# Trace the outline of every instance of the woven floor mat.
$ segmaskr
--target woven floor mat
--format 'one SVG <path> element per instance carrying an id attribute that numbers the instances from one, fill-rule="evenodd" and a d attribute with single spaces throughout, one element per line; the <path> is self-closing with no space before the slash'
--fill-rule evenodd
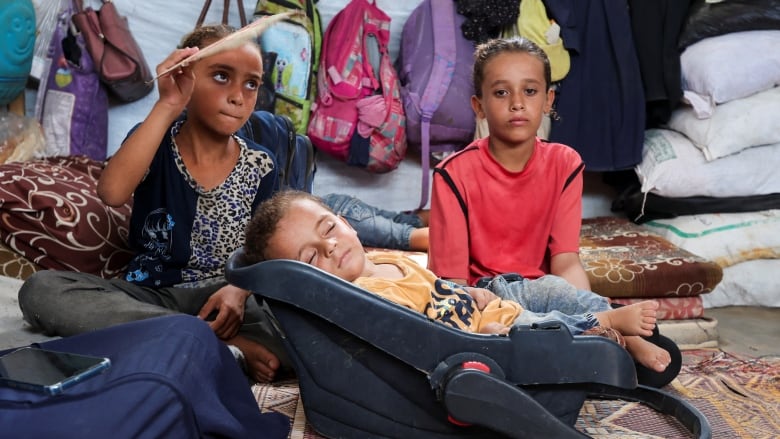
<path id="1" fill-rule="evenodd" d="M 711 425 L 713 438 L 780 438 L 780 357 L 771 357 L 759 359 L 732 355 L 713 348 L 683 351 L 683 367 L 680 374 L 665 390 L 683 398 L 704 413 Z M 690 434 L 675 420 L 660 414 L 641 404 L 629 402 L 605 400 L 587 400 L 583 407 L 576 425 L 577 429 L 595 438 L 604 439 L 652 439 L 691 438 Z M 275 411 L 289 416 L 292 426 L 291 439 L 321 438 L 306 421 L 296 381 L 286 381 L 272 385 L 255 385 L 253 391 L 263 411 Z"/>

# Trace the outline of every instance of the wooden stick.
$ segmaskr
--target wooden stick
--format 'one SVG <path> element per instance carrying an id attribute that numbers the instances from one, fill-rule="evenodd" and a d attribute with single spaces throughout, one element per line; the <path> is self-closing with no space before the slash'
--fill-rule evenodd
<path id="1" fill-rule="evenodd" d="M 304 15 L 303 11 L 292 11 L 273 15 L 265 16 L 251 23 L 237 31 L 205 47 L 194 54 L 177 63 L 156 76 L 152 81 L 179 68 L 213 55 L 220 52 L 238 47 L 250 40 L 257 38 L 269 27 L 273 24 L 279 22 L 297 15 Z"/>

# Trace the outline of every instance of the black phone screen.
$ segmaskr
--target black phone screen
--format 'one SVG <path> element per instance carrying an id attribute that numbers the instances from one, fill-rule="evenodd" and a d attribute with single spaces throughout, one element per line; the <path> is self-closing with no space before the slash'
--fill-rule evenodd
<path id="1" fill-rule="evenodd" d="M 41 389 L 51 393 L 57 393 L 69 385 L 105 369 L 110 363 L 108 359 L 77 354 L 59 352 L 29 347 L 25 347 L 6 354 L 0 357 L 0 380 L 12 385 L 16 384 L 31 389 Z"/>

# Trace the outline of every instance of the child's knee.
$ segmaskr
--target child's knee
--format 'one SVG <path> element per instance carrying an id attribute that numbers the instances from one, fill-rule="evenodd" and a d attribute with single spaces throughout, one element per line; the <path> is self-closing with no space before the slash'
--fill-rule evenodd
<path id="1" fill-rule="evenodd" d="M 551 275 L 546 275 L 534 280 L 538 288 L 546 290 L 551 293 L 566 294 L 572 294 L 576 292 L 576 288 L 562 277 Z"/>

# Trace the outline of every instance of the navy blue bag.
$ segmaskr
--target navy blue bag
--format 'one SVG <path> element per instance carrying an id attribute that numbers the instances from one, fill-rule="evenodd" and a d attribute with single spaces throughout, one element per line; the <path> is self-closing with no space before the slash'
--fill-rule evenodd
<path id="1" fill-rule="evenodd" d="M 292 120 L 287 115 L 278 115 L 262 110 L 253 112 L 246 124 L 236 134 L 249 139 L 260 145 L 267 147 L 274 152 L 279 168 L 279 189 L 296 189 L 311 193 L 313 188 L 313 180 L 316 169 L 314 148 L 308 136 L 296 133 Z"/>
<path id="2" fill-rule="evenodd" d="M 261 413 L 245 376 L 225 345 L 219 341 L 207 324 L 196 317 L 185 315 L 173 315 L 134 322 L 39 344 L 46 349 L 110 358 L 112 364 L 105 372 L 80 382 L 57 396 L 0 386 L 0 424 L 13 438 L 57 438 L 62 437 L 85 438 L 287 438 L 290 426 L 288 418 L 278 413 Z"/>

